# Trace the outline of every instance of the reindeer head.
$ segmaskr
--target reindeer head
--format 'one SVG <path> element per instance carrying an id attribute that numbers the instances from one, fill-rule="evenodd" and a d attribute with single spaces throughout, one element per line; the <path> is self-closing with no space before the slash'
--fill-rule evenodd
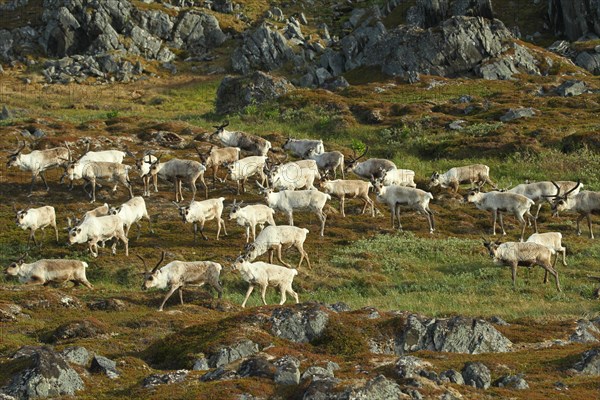
<path id="1" fill-rule="evenodd" d="M 11 167 L 16 165 L 19 164 L 21 153 L 23 149 L 24 149 L 26 145 L 25 141 L 24 140 L 21 146 L 20 141 L 17 140 L 17 150 L 11 154 L 10 153 L 7 157 L 8 161 L 7 162 L 7 167 Z"/>
<path id="2" fill-rule="evenodd" d="M 5 274 L 11 276 L 17 276 L 20 271 L 21 267 L 24 263 L 25 260 L 28 255 L 29 254 L 25 253 L 16 261 L 10 264 L 5 271 Z"/>
<path id="3" fill-rule="evenodd" d="M 566 192 L 562 195 L 560 195 L 561 188 L 555 181 L 551 181 L 556 188 L 558 192 L 554 195 L 548 196 L 543 196 L 552 198 L 551 205 L 553 216 L 558 216 L 558 213 L 565 210 L 569 208 L 569 195 L 577 189 L 581 183 L 579 178 L 576 185 L 571 189 Z"/>
<path id="4" fill-rule="evenodd" d="M 429 185 L 428 183 L 428 188 L 431 188 L 440 185 L 441 183 L 439 179 L 440 177 L 440 173 L 436 171 L 431 175 Z"/>
<path id="5" fill-rule="evenodd" d="M 139 255 L 136 256 L 143 262 L 144 268 L 144 272 L 142 273 L 144 281 L 143 281 L 141 289 L 146 290 L 158 286 L 158 278 L 161 272 L 159 269 L 160 264 L 164 261 L 165 251 L 162 251 L 160 260 L 158 262 L 152 270 L 148 269 L 144 258 Z"/>
<path id="6" fill-rule="evenodd" d="M 352 170 L 358 165 L 358 161 L 366 155 L 370 147 L 366 146 L 365 150 L 361 155 L 357 157 L 356 155 L 356 151 L 354 149 L 353 154 L 349 161 L 345 161 L 346 166 L 345 167 L 345 171 L 348 172 Z"/>
<path id="7" fill-rule="evenodd" d="M 243 203 L 243 201 L 237 203 L 236 199 L 234 199 L 231 210 L 229 218 L 230 220 L 237 219 L 237 214 L 241 207 Z"/>
<path id="8" fill-rule="evenodd" d="M 214 136 L 219 134 L 223 132 L 225 127 L 226 127 L 229 125 L 229 121 L 224 121 L 226 122 L 221 125 L 216 126 L 212 126 L 217 130 L 212 134 L 211 133 L 210 138 L 214 137 Z"/>
<path id="9" fill-rule="evenodd" d="M 470 202 L 476 202 L 482 197 L 483 193 L 481 192 L 479 187 L 477 187 L 472 189 L 467 193 L 465 197 L 465 201 Z"/>
<path id="10" fill-rule="evenodd" d="M 489 241 L 485 239 L 483 239 L 483 245 L 485 246 L 489 253 L 490 257 L 495 257 L 496 253 L 497 250 L 501 243 L 500 241 Z"/>

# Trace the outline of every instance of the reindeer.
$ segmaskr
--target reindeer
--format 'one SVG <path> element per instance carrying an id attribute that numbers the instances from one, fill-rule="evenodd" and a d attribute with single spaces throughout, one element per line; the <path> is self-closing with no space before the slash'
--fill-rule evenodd
<path id="1" fill-rule="evenodd" d="M 325 173 L 330 171 L 333 173 L 334 179 L 337 179 L 337 169 L 339 168 L 343 179 L 345 179 L 344 164 L 344 156 L 341 152 L 337 151 L 323 152 L 325 153 L 318 154 L 314 148 L 312 148 L 307 152 L 306 158 L 316 161 L 318 168 Z"/>
<path id="2" fill-rule="evenodd" d="M 60 147 L 44 150 L 35 150 L 28 154 L 21 154 L 26 145 L 24 141 L 22 146 L 18 140 L 18 147 L 16 151 L 8 156 L 7 167 L 17 167 L 23 171 L 31 171 L 32 177 L 29 195 L 31 197 L 36 179 L 39 175 L 49 192 L 49 187 L 46 180 L 45 171 L 56 167 L 65 166 L 69 155 L 69 150 L 65 147 Z"/>
<path id="3" fill-rule="evenodd" d="M 237 147 L 244 151 L 256 156 L 266 156 L 268 152 L 272 147 L 270 142 L 263 138 L 240 131 L 229 131 L 224 128 L 229 125 L 229 121 L 219 126 L 213 126 L 217 130 L 209 137 L 211 138 L 217 136 L 222 143 L 227 146 Z"/>
<path id="4" fill-rule="evenodd" d="M 345 172 L 353 171 L 356 175 L 365 179 L 380 178 L 382 177 L 382 172 L 396 169 L 397 167 L 392 161 L 384 159 L 374 158 L 369 159 L 363 162 L 358 162 L 358 160 L 365 156 L 368 151 L 369 147 L 367 146 L 364 152 L 360 156 L 356 157 L 356 152 L 354 152 L 354 156 L 346 163 Z"/>
<path id="5" fill-rule="evenodd" d="M 173 261 L 159 269 L 160 264 L 164 261 L 165 254 L 164 250 L 161 255 L 161 259 L 151 271 L 148 270 L 145 260 L 141 256 L 137 255 L 144 264 L 144 281 L 142 285 L 142 290 L 146 290 L 154 287 L 160 289 L 170 288 L 159 307 L 158 311 L 162 311 L 166 302 L 177 289 L 179 292 L 180 302 L 183 306 L 183 286 L 196 286 L 200 287 L 207 283 L 213 287 L 218 293 L 218 299 L 222 298 L 222 287 L 219 279 L 222 268 L 219 263 L 208 261 L 199 261 L 193 262 Z"/>
<path id="6" fill-rule="evenodd" d="M 496 185 L 489 179 L 489 167 L 482 164 L 476 164 L 465 166 L 452 168 L 443 174 L 436 172 L 433 173 L 430 179 L 429 188 L 431 188 L 439 185 L 443 188 L 451 187 L 456 194 L 461 183 L 469 182 L 472 189 L 475 183 L 480 188 L 487 183 L 496 189 Z"/>
<path id="7" fill-rule="evenodd" d="M 208 188 L 204 180 L 204 173 L 206 169 L 201 163 L 193 160 L 172 159 L 164 163 L 160 163 L 161 155 L 151 164 L 149 173 L 153 176 L 157 176 L 164 180 L 173 182 L 175 186 L 175 202 L 183 201 L 182 186 L 182 181 L 186 180 L 192 192 L 192 202 L 195 198 L 196 192 L 196 182 L 199 178 L 205 190 L 205 198 L 208 198 Z M 147 189 L 145 190 L 148 194 Z"/>
<path id="8" fill-rule="evenodd" d="M 213 184 L 215 184 L 217 179 L 217 174 L 219 167 L 224 164 L 232 163 L 239 160 L 240 154 L 240 148 L 236 147 L 232 147 L 216 148 L 212 145 L 206 154 L 202 154 L 196 146 L 194 146 L 202 162 L 207 169 L 212 167 L 213 171 Z"/>
<path id="9" fill-rule="evenodd" d="M 576 186 L 570 190 L 567 191 L 564 195 L 560 195 L 561 189 L 560 185 L 553 181 L 553 183 L 557 190 L 556 194 L 548 197 L 552 197 L 552 207 L 553 215 L 557 216 L 558 212 L 567 211 L 573 211 L 579 213 L 579 215 L 576 221 L 577 225 L 576 227 L 577 235 L 581 235 L 580 221 L 585 217 L 587 218 L 590 236 L 591 239 L 594 239 L 591 216 L 592 212 L 600 210 L 600 192 L 588 191 L 581 191 L 575 195 L 571 195 L 582 185 L 578 179 Z"/>
<path id="10" fill-rule="evenodd" d="M 534 201 L 538 206 L 535 218 L 537 219 L 541 208 L 544 202 L 553 203 L 550 199 L 554 197 L 555 185 L 552 181 L 542 181 L 540 182 L 525 183 L 517 185 L 513 188 L 508 190 L 509 193 L 515 193 L 523 195 Z M 575 196 L 583 187 L 582 183 L 578 188 L 574 189 L 577 184 L 577 182 L 569 181 L 557 181 L 556 183 L 562 191 L 569 191 L 573 189 L 573 191 L 569 193 Z"/>

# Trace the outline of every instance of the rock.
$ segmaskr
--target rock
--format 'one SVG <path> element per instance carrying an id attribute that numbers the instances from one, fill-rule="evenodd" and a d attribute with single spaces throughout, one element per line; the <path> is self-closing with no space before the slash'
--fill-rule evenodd
<path id="1" fill-rule="evenodd" d="M 208 363 L 211 368 L 221 367 L 229 364 L 237 360 L 245 358 L 258 352 L 259 350 L 259 346 L 250 340 L 246 339 L 232 345 L 223 347 L 219 349 L 208 358 Z"/>
<path id="2" fill-rule="evenodd" d="M 451 130 L 463 130 L 464 128 L 464 126 L 463 125 L 467 122 L 464 120 L 455 120 L 448 125 L 448 128 Z"/>
<path id="3" fill-rule="evenodd" d="M 276 369 L 274 376 L 274 380 L 276 384 L 281 385 L 295 385 L 299 384 L 300 380 L 300 370 L 299 372 L 300 361 L 294 357 L 288 355 L 279 359 L 274 362 Z"/>
<path id="4" fill-rule="evenodd" d="M 596 348 L 587 351 L 582 354 L 581 360 L 574 365 L 574 369 L 578 372 L 587 375 L 600 376 L 600 348 Z"/>
<path id="5" fill-rule="evenodd" d="M 600 36 L 600 6 L 596 0 L 549 0 L 548 16 L 553 29 L 557 36 L 566 36 L 569 40 L 574 41 L 583 36 L 592 33 Z"/>
<path id="6" fill-rule="evenodd" d="M 327 379 L 311 380 L 306 388 L 302 397 L 303 400 L 341 400 L 349 398 L 347 394 L 336 389 L 339 380 L 332 378 Z"/>
<path id="7" fill-rule="evenodd" d="M 295 59 L 295 54 L 283 35 L 276 31 L 271 30 L 267 25 L 263 23 L 257 28 L 244 34 L 242 45 L 234 50 L 231 59 L 233 71 L 243 74 L 247 74 L 254 70 L 271 71 L 278 69 L 287 62 Z"/>
<path id="8" fill-rule="evenodd" d="M 4 393 L 19 399 L 72 396 L 78 391 L 84 389 L 84 383 L 80 377 L 67 363 L 64 358 L 49 347 L 22 347 L 13 358 L 14 361 L 9 361 L 3 368 L 10 368 L 11 363 L 15 363 L 15 375 L 13 375 L 9 384 L 2 389 Z"/>
<path id="9" fill-rule="evenodd" d="M 344 312 L 348 312 L 353 310 L 346 303 L 342 302 L 337 302 L 339 303 L 335 303 L 327 305 L 326 304 L 327 309 L 333 311 L 337 313 Z"/>
<path id="10" fill-rule="evenodd" d="M 0 120 L 4 120 L 12 118 L 12 114 L 4 104 L 2 108 L 2 112 L 0 115 Z"/>
<path id="11" fill-rule="evenodd" d="M 518 119 L 531 117 L 535 115 L 535 112 L 533 108 L 520 108 L 516 109 L 510 109 L 507 113 L 500 117 L 500 121 L 503 122 L 509 122 Z"/>
<path id="12" fill-rule="evenodd" d="M 498 316 L 492 316 L 490 319 L 490 323 L 497 325 L 504 326 L 510 326 L 510 324 Z"/>
<path id="13" fill-rule="evenodd" d="M 142 386 L 145 388 L 150 388 L 165 384 L 179 383 L 183 382 L 186 378 L 188 374 L 188 370 L 178 370 L 178 371 L 165 374 L 153 374 L 143 379 Z"/>
<path id="14" fill-rule="evenodd" d="M 569 337 L 569 341 L 577 343 L 595 343 L 599 341 L 600 335 L 600 331 L 592 321 L 581 319 L 577 321 L 577 325 L 574 333 Z"/>
<path id="15" fill-rule="evenodd" d="M 238 77 L 226 76 L 222 81 L 217 90 L 216 107 L 217 114 L 224 114 L 242 111 L 247 106 L 253 104 L 260 104 L 277 98 L 291 91 L 294 87 L 290 82 L 283 78 L 276 77 L 259 71 L 257 71 L 245 77 Z"/>
<path id="16" fill-rule="evenodd" d="M 264 357 L 250 357 L 242 362 L 237 372 L 238 375 L 243 378 L 246 377 L 260 377 L 269 379 L 273 380 L 276 372 L 275 366 Z"/>
<path id="17" fill-rule="evenodd" d="M 195 370 L 201 371 L 205 371 L 210 369 L 210 367 L 208 363 L 208 359 L 204 357 L 202 357 L 195 360 L 193 365 L 192 370 L 197 371 Z"/>
<path id="18" fill-rule="evenodd" d="M 300 26 L 297 22 L 295 23 L 288 21 L 284 29 L 284 35 L 287 39 L 291 39 L 295 38 L 300 40 L 304 40 L 304 37 L 301 30 Z"/>
<path id="19" fill-rule="evenodd" d="M 178 148 L 180 149 L 186 147 L 186 141 L 179 135 L 173 132 L 167 131 L 157 131 L 153 133 L 153 140 L 163 146 L 173 148 Z"/>
<path id="20" fill-rule="evenodd" d="M 570 96 L 578 96 L 588 91 L 588 87 L 584 82 L 577 80 L 570 80 L 564 82 L 556 89 L 556 93 L 561 96 L 565 97 Z"/>
<path id="21" fill-rule="evenodd" d="M 116 379 L 120 375 L 116 368 L 116 362 L 105 357 L 97 355 L 95 355 L 92 360 L 91 366 L 90 367 L 90 371 L 94 373 L 102 373 L 112 379 Z"/>
<path id="22" fill-rule="evenodd" d="M 271 333 L 275 336 L 299 343 L 306 343 L 319 338 L 325 329 L 329 318 L 328 314 L 318 305 L 312 304 L 299 304 L 295 306 L 275 309 L 271 315 L 270 321 L 271 323 Z"/>
<path id="23" fill-rule="evenodd" d="M 94 338 L 106 333 L 104 327 L 98 323 L 90 320 L 84 320 L 82 321 L 75 321 L 59 326 L 53 333 L 51 337 L 51 342 L 56 342 L 79 338 Z"/>
<path id="24" fill-rule="evenodd" d="M 402 25 L 387 32 L 384 27 L 378 25 L 361 28 L 341 40 L 341 51 L 336 53 L 342 57 L 343 72 L 359 67 L 380 67 L 383 73 L 408 79 L 410 75 L 415 73 L 448 77 L 467 76 L 508 79 L 517 71 L 537 75 L 541 74 L 534 58 L 526 48 L 515 43 L 513 36 L 501 21 L 470 17 L 452 17 L 437 27 L 424 30 L 412 26 Z M 321 67 L 325 62 L 336 58 L 327 52 L 321 58 Z M 329 69 L 335 77 L 340 73 Z"/>
<path id="25" fill-rule="evenodd" d="M 320 86 L 324 84 L 327 80 L 332 78 L 332 76 L 328 71 L 328 70 L 322 67 L 316 69 L 315 74 L 317 80 L 317 84 Z"/>
<path id="26" fill-rule="evenodd" d="M 423 371 L 432 367 L 431 363 L 424 361 L 419 358 L 412 356 L 401 356 L 396 363 L 396 372 L 400 378 L 414 378 L 420 375 L 422 371 Z"/>
<path id="27" fill-rule="evenodd" d="M 524 379 L 522 374 L 517 375 L 506 375 L 502 377 L 495 381 L 494 380 L 493 386 L 506 388 L 518 390 L 525 390 L 529 389 L 529 386 L 525 379 Z"/>
<path id="28" fill-rule="evenodd" d="M 87 305 L 90 310 L 97 311 L 121 311 L 126 309 L 127 305 L 123 300 L 117 299 L 103 299 L 90 302 Z"/>
<path id="29" fill-rule="evenodd" d="M 227 370 L 223 367 L 219 367 L 214 370 L 207 373 L 200 378 L 200 381 L 205 382 L 215 381 L 222 380 L 230 380 L 239 378 L 235 371 Z"/>
<path id="30" fill-rule="evenodd" d="M 6 303 L 0 303 L 0 322 L 11 322 L 15 321 L 20 318 L 29 318 L 29 315 L 22 313 L 22 308 L 16 304 Z"/>
<path id="31" fill-rule="evenodd" d="M 448 319 L 428 319 L 412 314 L 407 319 L 405 327 L 401 330 L 395 339 L 396 354 L 402 355 L 409 352 L 424 350 L 476 354 L 490 352 L 508 352 L 513 344 L 490 324 L 484 320 L 474 319 L 459 316 Z"/>
<path id="32" fill-rule="evenodd" d="M 396 383 L 388 379 L 382 375 L 378 375 L 378 376 L 368 381 L 364 387 L 351 390 L 347 399 L 360 400 L 377 400 L 400 399 L 410 398 L 400 390 L 400 386 Z"/>
<path id="33" fill-rule="evenodd" d="M 285 20 L 285 16 L 282 10 L 278 7 L 273 7 L 270 11 L 274 20 L 279 22 L 283 22 Z"/>
<path id="34" fill-rule="evenodd" d="M 447 381 L 456 384 L 462 385 L 464 384 L 464 380 L 460 372 L 459 372 L 455 370 L 451 369 L 441 373 L 439 376 L 440 381 L 445 382 L 443 381 Z"/>
<path id="35" fill-rule="evenodd" d="M 462 374 L 465 384 L 471 386 L 482 389 L 489 389 L 491 382 L 491 375 L 489 370 L 483 363 L 477 362 L 469 362 L 465 364 L 462 370 Z"/>
<path id="36" fill-rule="evenodd" d="M 565 57 L 570 57 L 574 56 L 575 53 L 571 47 L 571 46 L 570 42 L 563 40 L 559 40 L 554 42 L 548 47 L 548 50 Z"/>
<path id="37" fill-rule="evenodd" d="M 84 366 L 87 366 L 91 358 L 91 354 L 89 352 L 85 347 L 78 346 L 66 347 L 61 353 L 60 353 L 68 363 Z"/>
<path id="38" fill-rule="evenodd" d="M 136 9 L 136 18 L 141 28 L 151 33 L 151 34 L 164 40 L 169 40 L 174 27 L 174 23 L 171 16 L 159 10 L 144 10 Z"/>
<path id="39" fill-rule="evenodd" d="M 597 52 L 593 53 L 585 52 L 585 51 L 578 54 L 575 59 L 575 64 L 587 70 L 595 75 L 600 75 L 600 56 Z"/>
<path id="40" fill-rule="evenodd" d="M 491 0 L 438 0 L 434 1 L 428 0 L 417 0 L 416 5 L 408 9 L 407 14 L 407 22 L 423 28 L 435 27 L 445 20 L 453 16 L 467 16 L 482 17 L 490 19 L 494 18 L 493 8 Z"/>
<path id="41" fill-rule="evenodd" d="M 186 48 L 191 55 L 201 55 L 205 54 L 212 49 L 221 45 L 227 38 L 221 29 L 218 21 L 213 15 L 190 11 L 183 14 L 173 31 L 173 43 L 175 47 L 182 48 Z"/>
<path id="42" fill-rule="evenodd" d="M 299 22 L 303 25 L 308 25 L 308 21 L 304 13 L 302 11 L 298 16 L 298 18 Z"/>
<path id="43" fill-rule="evenodd" d="M 312 366 L 307 368 L 305 372 L 301 375 L 301 380 L 305 380 L 309 379 L 316 380 L 321 380 L 330 378 L 334 378 L 334 372 L 330 369 L 317 366 Z"/>

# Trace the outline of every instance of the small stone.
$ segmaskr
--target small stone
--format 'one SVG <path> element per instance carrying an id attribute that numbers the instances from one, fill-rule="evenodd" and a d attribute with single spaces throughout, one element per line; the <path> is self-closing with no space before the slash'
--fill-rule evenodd
<path id="1" fill-rule="evenodd" d="M 102 373 L 106 374 L 109 378 L 114 379 L 118 378 L 120 374 L 119 373 L 116 368 L 116 362 L 107 358 L 102 356 L 96 355 L 92 360 L 90 368 L 90 372 Z"/>
<path id="2" fill-rule="evenodd" d="M 205 371 L 210 369 L 208 362 L 208 359 L 204 357 L 195 360 L 192 369 L 196 371 Z"/>
<path id="3" fill-rule="evenodd" d="M 442 382 L 447 381 L 456 384 L 462 385 L 465 383 L 461 373 L 455 370 L 451 369 L 443 372 L 439 375 L 439 377 Z"/>
<path id="4" fill-rule="evenodd" d="M 503 122 L 509 122 L 518 119 L 531 117 L 535 115 L 535 111 L 531 108 L 519 108 L 517 109 L 510 109 L 506 114 L 501 117 L 500 116 L 500 121 Z"/>
<path id="5" fill-rule="evenodd" d="M 12 114 L 5 105 L 3 105 L 2 112 L 0 115 L 0 120 L 4 120 L 12 118 Z"/>
<path id="6" fill-rule="evenodd" d="M 91 356 L 89 352 L 85 347 L 77 346 L 68 347 L 63 350 L 60 354 L 64 357 L 67 362 L 78 365 L 85 366 L 89 363 Z"/>
<path id="7" fill-rule="evenodd" d="M 462 375 L 466 385 L 469 385 L 477 388 L 484 389 L 489 389 L 491 382 L 491 375 L 489 369 L 483 363 L 479 362 L 467 362 L 462 371 Z"/>
<path id="8" fill-rule="evenodd" d="M 290 356 L 285 356 L 273 362 L 276 368 L 274 379 L 275 383 L 281 385 L 295 385 L 299 384 L 300 380 L 300 370 L 299 372 L 300 361 L 294 357 Z"/>
<path id="9" fill-rule="evenodd" d="M 507 375 L 502 377 L 495 381 L 493 385 L 497 387 L 503 387 L 518 390 L 525 390 L 529 389 L 529 386 L 525 379 L 524 379 L 522 374 L 517 375 Z"/>

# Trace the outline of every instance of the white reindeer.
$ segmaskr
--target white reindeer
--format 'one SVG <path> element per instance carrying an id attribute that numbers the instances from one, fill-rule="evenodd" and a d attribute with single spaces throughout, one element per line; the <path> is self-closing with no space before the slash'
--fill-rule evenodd
<path id="1" fill-rule="evenodd" d="M 443 188 L 452 188 L 455 194 L 457 192 L 461 183 L 470 183 L 472 188 L 475 183 L 480 188 L 487 183 L 496 189 L 496 185 L 489 179 L 489 167 L 482 164 L 474 164 L 472 165 L 457 167 L 453 167 L 443 174 L 436 172 L 433 173 L 430 179 L 429 188 L 440 186 Z"/>
<path id="2" fill-rule="evenodd" d="M 294 156 L 304 158 L 311 150 L 318 154 L 324 153 L 324 148 L 322 140 L 299 139 L 293 139 L 288 137 L 286 141 L 282 146 L 282 150 L 289 150 Z"/>
<path id="3" fill-rule="evenodd" d="M 299 303 L 298 295 L 292 288 L 293 278 L 298 273 L 296 269 L 291 269 L 276 265 L 262 262 L 257 262 L 251 263 L 239 256 L 233 263 L 233 269 L 239 271 L 243 279 L 250 284 L 241 307 L 245 308 L 246 303 L 256 284 L 261 287 L 261 298 L 264 304 L 267 305 L 265 297 L 268 285 L 279 287 L 281 298 L 280 305 L 284 304 L 286 300 L 286 292 L 291 294 L 297 303 Z"/>
<path id="4" fill-rule="evenodd" d="M 435 224 L 432 212 L 429 207 L 429 203 L 433 198 L 432 194 L 419 189 L 409 187 L 392 185 L 393 186 L 384 186 L 379 180 L 375 185 L 376 201 L 389 205 L 391 216 L 391 222 L 392 228 L 395 228 L 395 219 L 398 219 L 398 229 L 402 231 L 402 226 L 400 220 L 400 207 L 401 205 L 410 207 L 426 217 L 429 225 L 429 230 L 432 234 L 435 229 Z"/>
<path id="5" fill-rule="evenodd" d="M 17 211 L 15 207 L 16 215 L 16 224 L 24 230 L 30 229 L 30 233 L 27 244 L 28 246 L 31 240 L 33 240 L 34 244 L 38 244 L 35 237 L 36 230 L 41 229 L 45 238 L 45 233 L 44 228 L 51 226 L 55 231 L 57 244 L 58 242 L 58 231 L 56 221 L 56 216 L 54 207 L 50 206 L 44 206 L 37 208 L 32 208 L 25 210 L 21 210 Z"/>
<path id="6" fill-rule="evenodd" d="M 318 167 L 323 173 L 327 173 L 330 171 L 333 173 L 334 179 L 337 179 L 337 169 L 341 171 L 342 179 L 345 179 L 344 162 L 344 156 L 341 152 L 337 151 L 324 152 L 320 154 L 315 151 L 317 150 L 313 148 L 308 151 L 306 158 L 316 161 Z"/>
<path id="7" fill-rule="evenodd" d="M 530 208 L 534 204 L 533 200 L 519 194 L 495 191 L 486 193 L 481 192 L 478 187 L 470 191 L 466 197 L 467 201 L 475 204 L 478 209 L 491 212 L 493 217 L 493 235 L 496 235 L 496 225 L 498 214 L 503 235 L 506 235 L 503 223 L 502 213 L 504 212 L 513 214 L 515 216 L 522 227 L 520 241 L 524 241 L 524 234 L 527 226 L 527 222 L 524 217 L 534 221 L 534 229 L 537 234 L 537 222 L 530 212 Z"/>
<path id="8" fill-rule="evenodd" d="M 327 216 L 323 211 L 326 201 L 332 199 L 330 195 L 321 192 L 317 190 L 301 190 L 295 191 L 289 190 L 285 190 L 278 192 L 273 192 L 273 188 L 266 188 L 257 183 L 263 195 L 264 193 L 267 204 L 272 208 L 288 215 L 288 224 L 293 226 L 293 214 L 294 210 L 308 210 L 314 212 L 321 223 L 320 237 L 324 235 L 325 224 Z"/>
<path id="9" fill-rule="evenodd" d="M 69 234 L 69 244 L 83 243 L 87 243 L 90 251 L 93 257 L 98 257 L 98 248 L 97 243 L 107 241 L 114 238 L 123 242 L 125 246 L 125 255 L 128 256 L 128 240 L 125 235 L 122 220 L 117 215 L 108 215 L 100 217 L 89 217 L 80 224 L 70 229 Z M 112 247 L 112 254 L 116 254 L 116 241 Z"/>
<path id="10" fill-rule="evenodd" d="M 224 128 L 230 124 L 227 122 L 219 126 L 213 126 L 216 130 L 210 137 L 217 136 L 222 143 L 226 146 L 237 147 L 244 151 L 256 156 L 266 156 L 268 152 L 272 147 L 270 142 L 263 138 L 239 131 L 229 131 Z"/>
<path id="11" fill-rule="evenodd" d="M 222 298 L 222 287 L 219 279 L 222 268 L 219 263 L 208 261 L 197 261 L 193 262 L 173 261 L 159 269 L 160 265 L 164 259 L 165 253 L 163 250 L 160 260 L 151 271 L 148 270 L 144 258 L 138 255 L 144 265 L 144 280 L 142 286 L 142 290 L 146 290 L 152 288 L 163 289 L 168 288 L 169 290 L 160 305 L 157 311 L 162 311 L 166 302 L 177 289 L 179 292 L 180 302 L 183 306 L 183 286 L 195 286 L 200 287 L 207 283 L 213 287 L 218 293 L 218 298 Z"/>
<path id="12" fill-rule="evenodd" d="M 88 265 L 87 263 L 78 260 L 60 259 L 42 259 L 32 263 L 28 264 L 24 262 L 27 255 L 23 255 L 17 261 L 10 264 L 6 270 L 6 274 L 10 276 L 16 276 L 21 283 L 46 286 L 50 283 L 63 283 L 69 281 L 73 282 L 77 286 L 81 284 L 92 290 L 93 286 L 87 280 L 85 271 Z"/>
<path id="13" fill-rule="evenodd" d="M 308 254 L 304 249 L 304 243 L 309 232 L 307 229 L 286 225 L 273 225 L 265 227 L 252 244 L 245 245 L 243 255 L 246 260 L 253 261 L 258 257 L 267 252 L 269 253 L 269 263 L 273 263 L 273 254 L 276 249 L 279 262 L 290 268 L 292 267 L 282 259 L 282 250 L 293 247 L 297 249 L 300 255 L 300 259 L 298 265 L 299 269 L 304 259 L 306 259 L 309 269 L 311 269 L 310 260 Z"/>
<path id="14" fill-rule="evenodd" d="M 516 273 L 518 265 L 530 267 L 538 265 L 545 270 L 544 283 L 547 283 L 547 279 L 548 273 L 554 276 L 557 290 L 561 291 L 558 275 L 552 263 L 552 253 L 550 249 L 543 245 L 530 242 L 512 242 L 500 243 L 499 241 L 493 242 L 484 241 L 484 245 L 489 251 L 490 255 L 496 263 L 503 265 L 507 265 L 511 267 L 513 285 L 516 289 Z"/>
<path id="15" fill-rule="evenodd" d="M 369 198 L 369 190 L 374 186 L 369 182 L 358 180 L 328 180 L 326 176 L 320 183 L 320 186 L 323 192 L 334 196 L 340 199 L 340 211 L 343 217 L 345 217 L 345 201 L 346 197 L 355 199 L 357 198 L 362 200 L 364 204 L 361 214 L 365 213 L 367 206 L 370 206 L 371 210 L 371 216 L 375 217 L 374 205 L 373 201 Z"/>
<path id="16" fill-rule="evenodd" d="M 69 155 L 69 150 L 65 147 L 60 147 L 44 150 L 35 150 L 28 154 L 22 154 L 22 151 L 26 145 L 24 141 L 16 151 L 8 156 L 7 167 L 16 167 L 23 171 L 31 171 L 32 177 L 29 196 L 31 197 L 37 176 L 40 176 L 48 192 L 49 188 L 46 180 L 45 171 L 56 167 L 65 166 Z"/>
<path id="17" fill-rule="evenodd" d="M 552 209 L 554 216 L 558 216 L 558 212 L 567 211 L 571 211 L 579 213 L 579 215 L 576 221 L 576 227 L 577 235 L 581 235 L 580 223 L 583 218 L 587 217 L 590 238 L 594 239 L 591 216 L 592 212 L 596 212 L 600 210 L 600 192 L 590 191 L 581 191 L 575 195 L 572 195 L 578 188 L 582 184 L 578 181 L 576 186 L 572 189 L 568 191 L 563 195 L 560 194 L 560 186 L 555 183 L 557 191 L 552 200 Z"/>
<path id="18" fill-rule="evenodd" d="M 175 203 L 179 210 L 179 213 L 184 223 L 192 223 L 194 231 L 194 241 L 196 241 L 198 227 L 198 223 L 200 223 L 200 233 L 204 240 L 208 240 L 208 237 L 204 233 L 204 226 L 205 222 L 215 219 L 217 220 L 217 233 L 216 240 L 219 240 L 220 232 L 222 227 L 226 236 L 228 235 L 225 226 L 225 221 L 221 218 L 224 207 L 224 197 L 214 199 L 210 199 L 201 201 L 192 201 L 189 206 L 182 207 Z"/>
<path id="19" fill-rule="evenodd" d="M 562 244 L 562 234 L 559 232 L 548 232 L 544 233 L 535 233 L 530 236 L 526 241 L 527 242 L 537 243 L 545 246 L 549 248 L 554 255 L 556 252 L 556 256 L 558 259 L 558 252 L 562 252 L 562 261 L 564 266 L 567 266 L 566 259 L 566 248 Z"/>
<path id="20" fill-rule="evenodd" d="M 237 194 L 240 195 L 240 185 L 243 193 L 245 192 L 245 184 L 248 178 L 257 175 L 261 180 L 261 184 L 264 185 L 267 180 L 264 170 L 267 158 L 266 156 L 251 156 L 225 165 L 228 170 L 228 177 L 237 183 Z"/>
<path id="21" fill-rule="evenodd" d="M 122 220 L 125 231 L 125 235 L 128 236 L 130 228 L 134 223 L 137 225 L 138 229 L 137 239 L 139 239 L 141 228 L 139 221 L 143 218 L 147 219 L 151 230 L 151 221 L 147 211 L 144 199 L 140 196 L 136 196 L 131 199 L 117 208 L 115 207 L 111 207 L 109 212 L 110 214 L 119 216 Z"/>
<path id="22" fill-rule="evenodd" d="M 536 182 L 520 184 L 509 190 L 506 192 L 520 194 L 533 200 L 538 206 L 535 216 L 536 220 L 544 202 L 552 203 L 551 198 L 553 198 L 556 191 L 556 188 L 552 181 L 542 181 L 540 182 Z M 577 185 L 577 182 L 569 181 L 556 181 L 555 184 L 558 185 L 561 191 L 566 192 L 575 189 L 569 193 L 575 196 L 583 187 L 583 185 Z"/>
<path id="23" fill-rule="evenodd" d="M 250 228 L 252 231 L 252 239 L 256 240 L 256 227 L 258 224 L 262 232 L 264 225 L 268 223 L 270 225 L 276 225 L 273 216 L 275 211 L 271 208 L 265 205 L 261 204 L 247 205 L 242 208 L 243 201 L 237 203 L 235 199 L 234 200 L 229 217 L 230 221 L 235 219 L 238 225 L 246 228 L 246 243 L 248 243 L 250 238 Z"/>

